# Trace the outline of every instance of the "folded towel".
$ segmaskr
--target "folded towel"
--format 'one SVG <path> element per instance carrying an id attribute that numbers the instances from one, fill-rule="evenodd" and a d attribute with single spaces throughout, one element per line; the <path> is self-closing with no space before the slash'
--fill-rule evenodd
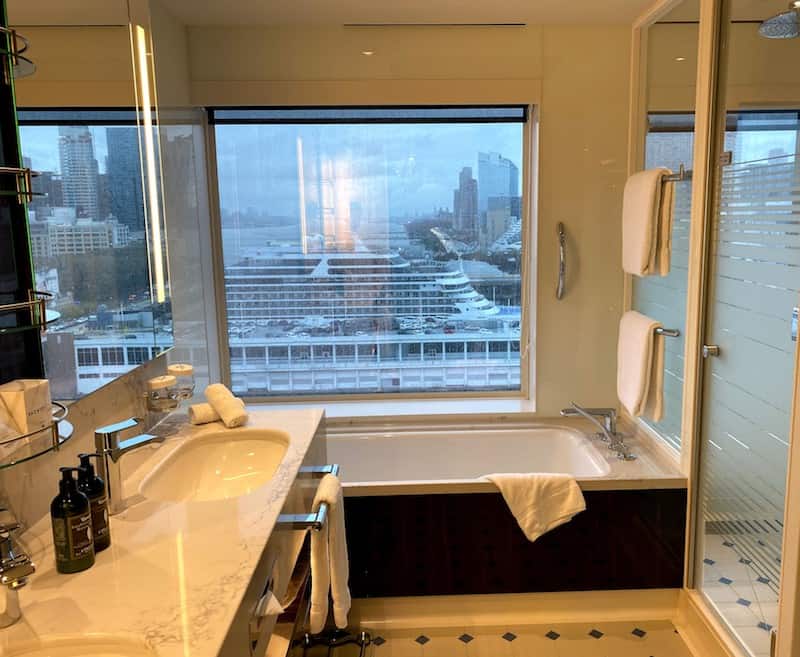
<path id="1" fill-rule="evenodd" d="M 321 480 L 311 508 L 316 512 L 322 502 L 328 503 L 327 521 L 319 531 L 313 531 L 311 537 L 311 569 L 312 585 L 310 611 L 310 633 L 315 634 L 321 632 L 327 619 L 329 590 L 333 601 L 334 620 L 337 627 L 341 629 L 346 628 L 351 604 L 351 598 L 348 586 L 349 572 L 341 484 L 336 476 L 328 474 Z"/>
<path id="2" fill-rule="evenodd" d="M 188 411 L 188 417 L 191 424 L 198 425 L 214 422 L 220 420 L 220 416 L 210 403 L 199 403 L 189 406 Z M 244 401 L 239 398 L 235 398 L 240 404 L 243 410 L 245 406 Z"/>
<path id="3" fill-rule="evenodd" d="M 645 415 L 657 421 L 663 417 L 664 349 L 664 336 L 655 333 L 655 329 L 661 326 L 659 322 L 635 311 L 628 311 L 621 317 L 618 341 L 617 392 L 620 402 L 633 417 Z"/>
<path id="4" fill-rule="evenodd" d="M 670 169 L 659 168 L 645 170 L 632 175 L 627 181 L 624 190 L 623 203 L 622 264 L 625 272 L 639 276 L 656 275 L 666 276 L 669 272 L 671 252 L 671 239 L 674 198 L 673 183 L 664 184 L 662 180 L 665 175 L 671 174 Z"/>
<path id="5" fill-rule="evenodd" d="M 219 415 L 221 419 L 227 428 L 234 428 L 242 425 L 247 421 L 248 415 L 241 401 L 234 397 L 230 390 L 222 384 L 216 383 L 208 386 L 205 390 L 205 395 L 209 403 Z"/>
<path id="6" fill-rule="evenodd" d="M 587 507 L 580 488 L 573 476 L 568 474 L 522 473 L 498 473 L 484 476 L 497 486 L 510 510 L 528 540 L 532 542 L 546 532 L 567 522 Z"/>

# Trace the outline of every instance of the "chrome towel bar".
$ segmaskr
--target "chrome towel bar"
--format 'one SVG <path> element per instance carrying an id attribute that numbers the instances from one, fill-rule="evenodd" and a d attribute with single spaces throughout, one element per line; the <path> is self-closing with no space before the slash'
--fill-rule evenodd
<path id="1" fill-rule="evenodd" d="M 657 334 L 662 335 L 666 337 L 680 337 L 681 333 L 678 329 L 669 329 L 661 327 L 658 327 L 653 331 Z"/>
<path id="2" fill-rule="evenodd" d="M 685 169 L 684 165 L 680 163 L 679 167 L 678 172 L 671 174 L 663 176 L 661 180 L 662 184 L 668 182 L 679 182 L 692 179 L 693 171 Z"/>
<path id="3" fill-rule="evenodd" d="M 304 530 L 320 531 L 325 524 L 330 506 L 324 502 L 319 505 L 317 512 L 305 514 L 283 514 L 279 515 L 276 525 L 277 529 Z M 330 464 L 321 466 L 300 466 L 297 477 L 302 479 L 313 478 L 321 478 L 328 474 L 338 476 L 340 468 L 338 464 Z"/>

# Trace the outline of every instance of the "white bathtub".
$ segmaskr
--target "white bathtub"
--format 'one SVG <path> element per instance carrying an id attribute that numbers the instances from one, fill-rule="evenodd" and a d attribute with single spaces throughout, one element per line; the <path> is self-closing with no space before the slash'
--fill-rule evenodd
<path id="1" fill-rule="evenodd" d="M 427 493 L 474 492 L 493 489 L 493 485 L 481 479 L 483 475 L 500 472 L 570 473 L 580 480 L 605 477 L 610 471 L 609 463 L 581 431 L 557 426 L 537 426 L 503 429 L 488 426 L 430 431 L 380 431 L 349 433 L 341 430 L 329 431 L 327 447 L 329 462 L 341 464 L 341 475 L 347 495 L 383 495 Z"/>

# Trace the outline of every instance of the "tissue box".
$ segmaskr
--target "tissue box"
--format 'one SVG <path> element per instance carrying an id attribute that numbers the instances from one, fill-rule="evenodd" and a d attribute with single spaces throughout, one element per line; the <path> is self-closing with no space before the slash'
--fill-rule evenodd
<path id="1" fill-rule="evenodd" d="M 0 386 L 0 401 L 13 421 L 20 433 L 29 433 L 43 428 L 52 423 L 52 412 L 49 381 L 45 379 L 19 379 Z"/>

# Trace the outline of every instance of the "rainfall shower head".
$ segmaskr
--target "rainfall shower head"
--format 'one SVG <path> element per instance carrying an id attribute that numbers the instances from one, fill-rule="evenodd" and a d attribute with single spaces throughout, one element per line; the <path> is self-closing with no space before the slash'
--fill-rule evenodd
<path id="1" fill-rule="evenodd" d="M 771 39 L 782 39 L 795 38 L 800 36 L 800 0 L 793 0 L 789 6 L 789 10 L 776 15 L 762 22 L 759 28 L 759 32 L 763 37 Z"/>

